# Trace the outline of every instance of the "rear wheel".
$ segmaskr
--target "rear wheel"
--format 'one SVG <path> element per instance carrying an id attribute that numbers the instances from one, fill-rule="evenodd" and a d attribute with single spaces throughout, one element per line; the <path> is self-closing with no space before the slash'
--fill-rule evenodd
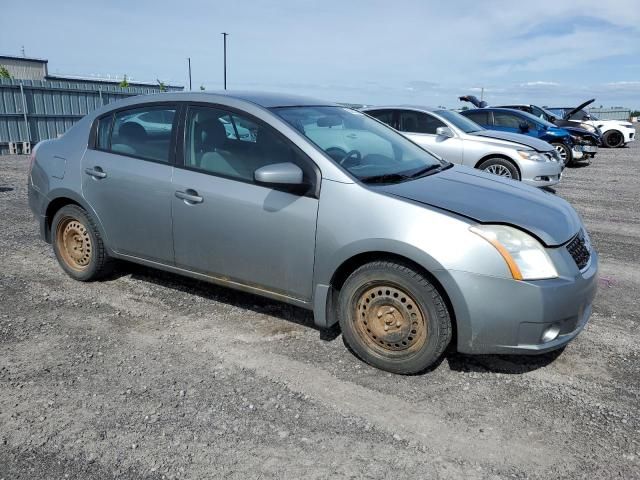
<path id="1" fill-rule="evenodd" d="M 622 146 L 624 143 L 624 137 L 622 133 L 616 130 L 611 130 L 606 132 L 603 136 L 603 142 L 607 147 L 612 148 L 616 148 Z"/>
<path id="2" fill-rule="evenodd" d="M 436 289 L 424 275 L 407 266 L 392 262 L 380 261 L 364 265 L 351 274 L 340 291 L 338 303 L 338 315 L 344 340 L 358 357 L 375 367 L 395 373 L 404 374 L 417 373 L 426 369 L 437 361 L 451 340 L 452 331 L 450 317 L 442 297 Z"/>
<path id="3" fill-rule="evenodd" d="M 107 274 L 110 270 L 111 263 L 98 230 L 94 223 L 85 210 L 76 205 L 68 205 L 61 208 L 55 215 L 52 222 L 52 241 L 55 254 L 59 263 L 68 275 L 79 281 L 89 281 L 97 279 Z"/>
<path id="4" fill-rule="evenodd" d="M 505 159 L 499 157 L 495 157 L 483 161 L 478 167 L 480 170 L 507 178 L 511 178 L 515 180 L 520 180 L 520 175 L 515 165 L 511 162 Z"/>
<path id="5" fill-rule="evenodd" d="M 564 165 L 568 165 L 572 163 L 573 159 L 571 149 L 562 143 L 552 143 L 552 145 L 557 152 L 560 158 Z"/>

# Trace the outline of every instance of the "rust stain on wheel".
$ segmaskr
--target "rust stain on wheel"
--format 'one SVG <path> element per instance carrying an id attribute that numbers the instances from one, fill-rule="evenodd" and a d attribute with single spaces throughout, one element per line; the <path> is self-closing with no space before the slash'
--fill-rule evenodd
<path id="1" fill-rule="evenodd" d="M 369 286 L 360 294 L 355 303 L 354 322 L 357 331 L 369 348 L 384 355 L 401 356 L 420 350 L 426 343 L 428 336 L 426 319 L 424 314 L 413 297 L 398 287 L 382 283 L 374 286 Z"/>
<path id="2" fill-rule="evenodd" d="M 73 218 L 64 218 L 59 222 L 56 232 L 56 241 L 60 255 L 67 266 L 72 269 L 78 271 L 82 271 L 90 265 L 92 248 L 91 238 L 85 226 L 79 221 Z"/>

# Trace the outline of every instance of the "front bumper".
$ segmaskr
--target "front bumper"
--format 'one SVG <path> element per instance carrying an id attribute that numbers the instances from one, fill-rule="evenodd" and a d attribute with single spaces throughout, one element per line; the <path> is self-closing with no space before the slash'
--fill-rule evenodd
<path id="1" fill-rule="evenodd" d="M 590 264 L 581 272 L 564 246 L 548 250 L 560 276 L 554 279 L 533 281 L 517 281 L 510 279 L 486 276 L 460 271 L 449 272 L 450 278 L 444 280 L 443 285 L 450 295 L 456 317 L 458 337 L 458 350 L 463 353 L 484 354 L 538 354 L 561 348 L 578 335 L 588 322 L 597 288 L 598 255 L 592 250 Z M 547 341 L 542 337 L 552 329 L 558 333 Z M 450 281 L 456 285 L 447 285 Z"/>
<path id="2" fill-rule="evenodd" d="M 636 129 L 634 128 L 623 128 L 624 142 L 624 143 L 628 143 L 632 141 L 635 141 L 636 133 Z"/>
<path id="3" fill-rule="evenodd" d="M 521 181 L 526 184 L 537 187 L 544 187 L 556 185 L 560 181 L 563 168 L 562 162 L 551 161 L 547 162 L 522 161 L 518 164 L 521 175 Z"/>

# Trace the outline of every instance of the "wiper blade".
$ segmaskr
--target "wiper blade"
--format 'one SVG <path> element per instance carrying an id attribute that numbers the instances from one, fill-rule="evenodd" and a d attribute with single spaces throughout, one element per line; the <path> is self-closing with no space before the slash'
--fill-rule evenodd
<path id="1" fill-rule="evenodd" d="M 410 178 L 417 178 L 435 170 L 439 170 L 443 167 L 441 165 L 433 164 L 435 165 L 430 165 L 412 173 L 409 177 Z"/>
<path id="2" fill-rule="evenodd" d="M 390 174 L 384 174 L 365 177 L 362 177 L 361 180 L 366 183 L 392 183 L 406 180 L 412 177 L 403 174 L 394 173 Z"/>

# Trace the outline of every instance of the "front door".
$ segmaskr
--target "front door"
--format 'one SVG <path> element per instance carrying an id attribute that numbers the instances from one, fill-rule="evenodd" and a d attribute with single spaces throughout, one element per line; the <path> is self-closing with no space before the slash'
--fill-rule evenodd
<path id="1" fill-rule="evenodd" d="M 305 300 L 311 299 L 318 203 L 313 186 L 306 192 L 295 193 L 258 185 L 254 182 L 253 171 L 271 163 L 295 162 L 303 169 L 305 180 L 314 185 L 319 181 L 310 160 L 279 134 L 255 120 L 216 108 L 192 106 L 187 111 L 185 126 L 184 166 L 176 169 L 173 178 L 174 195 L 172 202 L 175 260 L 177 266 L 196 271 L 231 281 Z"/>
<path id="2" fill-rule="evenodd" d="M 173 263 L 173 251 L 171 221 L 171 200 L 174 196 L 171 181 L 173 167 L 172 162 L 173 128 L 176 110 L 174 106 L 152 106 L 110 113 L 98 121 L 95 144 L 84 153 L 81 169 L 83 196 L 94 211 L 105 230 L 110 247 L 119 253 L 167 263 Z M 144 119 L 153 118 L 156 122 L 149 122 Z"/>

